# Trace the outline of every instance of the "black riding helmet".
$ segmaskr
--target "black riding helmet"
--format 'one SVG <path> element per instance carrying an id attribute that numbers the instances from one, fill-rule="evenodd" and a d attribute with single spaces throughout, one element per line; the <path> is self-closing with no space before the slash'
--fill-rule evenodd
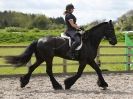
<path id="1" fill-rule="evenodd" d="M 74 9 L 74 8 L 73 4 L 69 4 L 67 5 L 66 6 L 66 10 L 73 9 Z"/>

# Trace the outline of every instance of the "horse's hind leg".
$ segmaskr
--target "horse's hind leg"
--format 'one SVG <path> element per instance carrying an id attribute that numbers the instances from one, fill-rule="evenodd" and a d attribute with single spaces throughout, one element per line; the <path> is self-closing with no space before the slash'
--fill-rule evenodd
<path id="1" fill-rule="evenodd" d="M 24 76 L 20 78 L 20 82 L 21 88 L 25 87 L 28 83 L 32 73 L 44 60 L 40 59 L 42 58 L 37 57 L 37 54 L 36 57 L 36 62 L 32 65 L 30 67 L 29 66 L 28 73 L 24 75 Z"/>
<path id="2" fill-rule="evenodd" d="M 57 81 L 54 77 L 53 75 L 52 68 L 52 64 L 53 58 L 49 58 L 48 60 L 47 58 L 46 65 L 46 71 L 48 75 L 50 78 L 50 80 L 54 89 L 56 90 L 63 89 L 62 87 Z"/>

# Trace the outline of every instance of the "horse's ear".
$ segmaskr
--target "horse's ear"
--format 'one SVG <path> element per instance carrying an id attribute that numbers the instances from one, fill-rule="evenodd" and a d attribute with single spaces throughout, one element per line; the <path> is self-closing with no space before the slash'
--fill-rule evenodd
<path id="1" fill-rule="evenodd" d="M 112 24 L 112 20 L 110 20 L 109 23 Z"/>

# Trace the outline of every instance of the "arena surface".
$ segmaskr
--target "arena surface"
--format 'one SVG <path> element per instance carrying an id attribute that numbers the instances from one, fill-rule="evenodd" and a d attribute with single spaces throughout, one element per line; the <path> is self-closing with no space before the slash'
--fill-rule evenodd
<path id="1" fill-rule="evenodd" d="M 106 90 L 100 90 L 102 89 L 98 87 L 96 83 L 97 81 L 97 75 L 93 74 L 83 75 L 82 76 L 75 84 L 70 90 L 61 90 L 55 91 L 52 87 L 49 79 L 48 76 L 40 76 L 32 77 L 28 85 L 24 88 L 23 89 L 19 87 L 19 77 L 9 77 L 3 78 L 5 77 L 0 78 L 0 99 L 133 99 L 133 75 L 131 72 L 130 74 L 126 73 L 118 74 L 118 73 L 116 74 L 105 74 L 103 75 L 106 81 L 109 85 L 108 89 Z M 56 76 L 57 80 L 64 86 L 63 82 L 65 78 L 70 77 L 68 76 Z"/>

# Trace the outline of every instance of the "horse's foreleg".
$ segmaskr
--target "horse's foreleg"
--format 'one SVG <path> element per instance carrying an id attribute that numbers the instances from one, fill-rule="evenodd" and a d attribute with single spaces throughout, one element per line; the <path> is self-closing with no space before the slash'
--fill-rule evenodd
<path id="1" fill-rule="evenodd" d="M 29 67 L 28 72 L 27 74 L 20 78 L 21 88 L 25 87 L 28 83 L 32 73 L 43 61 L 39 60 L 37 60 L 34 64 Z"/>
<path id="2" fill-rule="evenodd" d="M 73 84 L 79 79 L 77 78 L 80 78 L 86 65 L 86 62 L 80 62 L 79 68 L 78 69 L 78 73 L 77 71 L 76 75 L 72 76 L 73 77 L 68 78 L 64 81 L 65 87 L 65 89 L 70 89 Z"/>
<path id="3" fill-rule="evenodd" d="M 96 63 L 95 61 L 91 61 L 90 63 L 89 61 L 89 64 L 96 72 L 98 76 L 98 80 L 97 83 L 99 87 L 103 87 L 104 88 L 108 87 L 108 85 L 105 81 L 102 75 L 102 73 L 99 67 Z"/>
<path id="4" fill-rule="evenodd" d="M 55 90 L 63 89 L 61 85 L 57 82 L 53 75 L 52 68 L 52 60 L 48 59 L 50 60 L 46 61 L 46 71 L 49 77 L 50 77 L 50 81 L 52 82 L 52 85 Z"/>

